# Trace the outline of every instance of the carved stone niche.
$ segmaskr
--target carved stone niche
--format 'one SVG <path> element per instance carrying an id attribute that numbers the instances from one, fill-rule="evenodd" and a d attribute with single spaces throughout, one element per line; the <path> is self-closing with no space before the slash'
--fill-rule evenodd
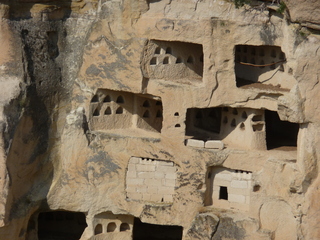
<path id="1" fill-rule="evenodd" d="M 28 224 L 28 228 L 26 236 L 26 240 L 31 240 L 38 239 L 36 240 L 59 239 L 63 240 L 65 239 L 72 240 L 76 240 L 80 239 L 83 233 L 87 226 L 85 214 L 81 212 L 61 211 L 50 211 L 46 212 L 42 212 L 34 214 L 30 219 Z"/>
<path id="2" fill-rule="evenodd" d="M 277 87 L 279 90 L 283 89 L 290 89 L 296 82 L 295 78 L 292 75 L 292 69 L 286 66 L 286 58 L 285 54 L 281 49 L 281 47 L 277 46 L 261 45 L 263 46 L 243 45 L 235 45 L 235 67 L 236 83 L 237 87 L 242 87 L 249 84 L 263 89 L 269 86 Z"/>
<path id="3" fill-rule="evenodd" d="M 259 109 L 220 107 L 214 108 L 191 108 L 187 110 L 186 125 L 186 139 L 192 138 L 204 141 L 205 142 L 209 140 L 221 140 L 226 147 L 257 150 L 268 150 L 272 149 L 285 150 L 296 150 L 297 144 L 297 137 L 299 129 L 299 124 L 286 121 L 281 121 L 277 113 L 273 111 Z M 201 146 L 207 146 L 204 142 Z"/>
<path id="4" fill-rule="evenodd" d="M 132 240 L 132 236 L 134 217 L 130 215 L 126 215 L 120 214 L 116 215 L 111 212 L 106 212 L 98 214 L 94 217 L 93 224 L 93 236 L 89 239 L 92 240 Z"/>
<path id="5" fill-rule="evenodd" d="M 232 209 L 236 209 L 241 210 L 248 211 L 250 206 L 250 197 L 253 190 L 252 183 L 252 173 L 248 171 L 237 170 L 229 169 L 221 167 L 209 167 L 207 172 L 206 185 L 207 186 L 205 196 L 204 204 L 207 206 L 212 206 L 221 208 Z"/>
<path id="6" fill-rule="evenodd" d="M 161 132 L 163 118 L 162 113 L 163 112 L 161 99 L 162 98 L 148 95 L 139 95 L 128 92 L 108 90 L 106 89 L 98 89 L 96 93 L 91 99 L 89 111 L 89 121 L 90 129 L 99 131 L 117 129 L 137 128 L 155 132 Z"/>
<path id="7" fill-rule="evenodd" d="M 142 64 L 142 68 L 144 77 L 151 79 L 161 79 L 179 82 L 185 80 L 198 82 L 202 80 L 203 72 L 203 50 L 202 45 L 193 43 L 170 41 L 150 40 L 146 46 L 144 52 Z"/>

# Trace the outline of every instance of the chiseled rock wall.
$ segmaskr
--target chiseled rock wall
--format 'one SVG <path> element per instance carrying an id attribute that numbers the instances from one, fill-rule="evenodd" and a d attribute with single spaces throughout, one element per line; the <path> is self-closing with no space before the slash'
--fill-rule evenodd
<path id="1" fill-rule="evenodd" d="M 1 42 L 0 71 L 0 120 L 1 124 L 0 153 L 0 238 L 14 240 L 44 239 L 46 232 L 68 233 L 68 221 L 84 227 L 80 232 L 81 239 L 131 239 L 132 235 L 152 237 L 152 224 L 162 225 L 178 239 L 318 239 L 319 206 L 318 173 L 320 107 L 319 102 L 320 50 L 319 19 L 317 19 L 317 2 L 286 1 L 287 7 L 283 13 L 276 12 L 277 5 L 269 1 L 255 2 L 237 9 L 231 1 L 193 0 L 103 0 L 55 1 L 17 0 L 0 2 L 0 38 Z M 219 148 L 192 147 L 193 138 L 204 144 L 212 140 L 218 140 Z M 153 198 L 151 190 L 156 183 L 162 197 Z M 78 215 L 65 215 L 63 211 L 81 213 L 85 220 L 74 221 Z M 152 171 L 141 168 L 153 165 Z M 143 164 L 144 159 L 151 159 L 149 164 Z M 131 179 L 138 180 L 132 188 Z M 134 173 L 131 164 L 136 164 Z"/>

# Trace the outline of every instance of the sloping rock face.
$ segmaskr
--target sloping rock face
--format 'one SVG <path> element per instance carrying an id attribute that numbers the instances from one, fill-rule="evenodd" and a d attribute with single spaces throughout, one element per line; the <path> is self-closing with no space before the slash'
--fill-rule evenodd
<path id="1" fill-rule="evenodd" d="M 0 4 L 0 72 L 0 130 L 0 239 L 11 240 L 79 239 L 84 240 L 121 239 L 125 240 L 152 239 L 160 240 L 225 239 L 269 240 L 296 239 L 320 239 L 319 223 L 319 178 L 318 173 L 320 108 L 319 103 L 320 49 L 319 23 L 316 5 L 310 2 L 285 1 L 286 6 L 270 1 L 255 1 L 236 9 L 234 2 L 205 0 L 81 0 L 73 1 L 2 0 Z"/>

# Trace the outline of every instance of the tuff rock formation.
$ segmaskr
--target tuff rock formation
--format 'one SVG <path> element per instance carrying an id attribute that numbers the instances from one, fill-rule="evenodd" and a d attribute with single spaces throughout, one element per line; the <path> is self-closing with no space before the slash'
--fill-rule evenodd
<path id="1" fill-rule="evenodd" d="M 320 179 L 318 175 L 320 107 L 319 95 L 320 57 L 320 36 L 319 1 L 254 1 L 237 8 L 239 1 L 215 0 L 0 0 L 0 84 L 0 119 L 1 123 L 0 152 L 0 240 L 91 239 L 139 240 L 143 239 L 206 240 L 230 239 L 247 240 L 320 239 L 319 189 Z"/>

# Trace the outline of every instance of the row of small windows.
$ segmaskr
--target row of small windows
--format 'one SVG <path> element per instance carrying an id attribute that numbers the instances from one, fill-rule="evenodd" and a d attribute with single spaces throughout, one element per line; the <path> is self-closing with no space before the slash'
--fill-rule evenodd
<path id="1" fill-rule="evenodd" d="M 145 107 L 151 107 L 149 100 L 146 100 L 144 101 L 142 106 Z M 155 105 L 158 106 L 162 106 L 162 102 L 158 101 L 157 101 Z"/>
<path id="2" fill-rule="evenodd" d="M 104 110 L 104 115 L 111 115 L 112 113 L 112 111 L 110 107 L 107 107 L 105 111 Z M 118 107 L 115 112 L 117 114 L 123 114 L 123 110 L 124 111 L 122 107 Z M 97 107 L 93 113 L 93 116 L 100 116 L 100 111 Z"/>
<path id="3" fill-rule="evenodd" d="M 259 47 L 259 49 L 254 48 L 256 47 L 249 47 L 245 45 L 241 46 L 242 45 L 237 45 L 236 48 L 236 52 L 241 53 L 248 53 L 254 56 L 258 55 L 259 56 L 263 57 L 266 56 L 265 49 L 261 47 Z M 285 59 L 285 55 L 284 53 L 280 51 L 280 55 L 278 50 L 277 52 L 276 49 L 272 49 L 270 52 L 270 57 L 277 58 L 278 53 L 279 55 L 279 59 L 283 60 Z"/>
<path id="4" fill-rule="evenodd" d="M 117 97 L 116 102 L 117 103 L 121 103 L 121 104 L 125 103 L 123 96 L 121 96 L 121 95 Z M 111 102 L 112 100 L 110 96 L 108 94 L 103 100 L 103 102 Z M 96 95 L 92 98 L 91 102 L 93 103 L 95 102 L 99 102 L 99 99 L 97 95 Z"/>
<path id="5" fill-rule="evenodd" d="M 180 57 L 176 57 L 178 58 L 172 57 L 167 56 L 163 58 L 162 63 L 162 64 L 166 65 L 167 64 L 177 63 L 175 64 L 183 63 L 183 59 Z M 153 57 L 150 61 L 150 65 L 156 65 L 160 63 L 159 58 L 157 57 Z M 187 59 L 186 63 L 191 64 L 193 64 L 195 62 L 195 58 L 193 56 L 189 56 Z M 203 62 L 203 55 L 202 55 L 199 60 L 201 62 Z"/>
<path id="6" fill-rule="evenodd" d="M 107 226 L 107 227 L 106 231 L 109 232 L 115 232 L 115 231 L 117 227 L 116 223 L 114 222 L 110 222 Z M 120 228 L 120 232 L 130 231 L 130 227 L 128 223 L 121 223 Z M 96 235 L 103 233 L 103 228 L 102 224 L 97 224 L 95 228 L 94 233 Z"/>
<path id="7" fill-rule="evenodd" d="M 150 118 L 151 116 L 150 112 L 151 111 L 147 110 L 143 113 L 143 118 Z M 112 111 L 110 107 L 107 107 L 105 111 L 104 110 L 104 115 L 111 115 L 112 113 Z M 123 110 L 124 111 L 122 107 L 119 107 L 117 108 L 115 113 L 118 114 L 123 114 Z M 93 116 L 100 116 L 100 110 L 98 108 L 94 111 Z M 162 113 L 159 109 L 156 114 L 156 118 L 160 118 L 162 117 Z"/>

